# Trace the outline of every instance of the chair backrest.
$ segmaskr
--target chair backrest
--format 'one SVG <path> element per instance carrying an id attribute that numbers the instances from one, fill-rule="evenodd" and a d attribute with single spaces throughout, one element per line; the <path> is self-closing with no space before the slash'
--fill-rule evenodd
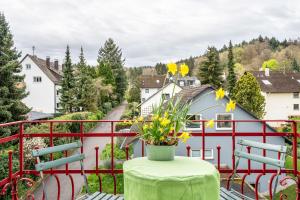
<path id="1" fill-rule="evenodd" d="M 41 171 L 52 168 L 60 166 L 65 164 L 83 160 L 85 157 L 85 155 L 83 154 L 76 154 L 71 156 L 70 156 L 51 161 L 45 162 L 39 162 L 39 158 L 38 161 L 38 162 L 35 166 L 35 167 L 37 171 Z M 61 152 L 66 151 L 73 149 L 80 148 L 82 145 L 83 144 L 79 141 L 76 142 L 62 145 L 61 145 L 50 147 L 40 149 L 36 149 L 32 151 L 32 152 L 33 157 L 38 157 L 49 154 L 57 152 Z"/>
<path id="2" fill-rule="evenodd" d="M 87 176 L 84 174 L 83 159 L 85 159 L 85 155 L 80 153 L 54 160 L 45 162 L 40 162 L 40 156 L 47 155 L 53 153 L 66 151 L 79 148 L 82 146 L 82 143 L 79 141 L 71 143 L 50 147 L 40 149 L 36 149 L 32 151 L 32 155 L 37 158 L 37 164 L 35 165 L 35 169 L 40 172 L 41 177 L 43 180 L 43 170 L 47 170 L 48 169 L 53 168 L 64 165 L 68 163 L 72 163 L 78 161 L 80 161 L 81 170 L 83 175 L 84 175 L 86 188 L 86 191 L 88 194 Z M 42 181 L 43 191 L 46 199 L 47 199 L 47 195 L 46 194 L 44 180 Z"/>
<path id="3" fill-rule="evenodd" d="M 243 158 L 247 159 L 266 164 L 274 166 L 279 168 L 283 168 L 285 164 L 285 155 L 287 150 L 286 146 L 263 143 L 249 140 L 245 140 L 241 139 L 239 140 L 238 140 L 237 144 L 241 145 L 241 150 L 235 150 L 234 155 L 239 158 Z M 280 159 L 265 157 L 261 155 L 250 153 L 249 153 L 242 151 L 243 147 L 247 147 L 247 146 L 258 149 L 270 151 L 280 153 Z"/>
<path id="4" fill-rule="evenodd" d="M 234 178 L 239 162 L 240 158 L 242 158 L 254 161 L 265 164 L 271 165 L 277 168 L 277 175 L 275 181 L 275 186 L 273 192 L 273 198 L 278 184 L 279 173 L 280 175 L 280 169 L 284 167 L 285 165 L 285 156 L 287 151 L 287 147 L 286 146 L 263 143 L 249 140 L 239 139 L 237 143 L 237 144 L 241 145 L 241 149 L 239 150 L 235 150 L 234 152 L 234 156 L 238 158 L 236 161 L 234 171 L 232 178 Z M 249 147 L 264 150 L 273 152 L 280 153 L 280 159 L 273 158 L 256 154 L 250 153 L 243 151 L 243 149 L 247 149 L 244 147 Z"/>

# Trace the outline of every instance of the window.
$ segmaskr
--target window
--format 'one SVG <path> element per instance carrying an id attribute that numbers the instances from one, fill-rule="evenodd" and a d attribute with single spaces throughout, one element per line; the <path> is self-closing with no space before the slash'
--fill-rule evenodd
<path id="1" fill-rule="evenodd" d="M 179 82 L 179 86 L 185 86 L 185 85 L 184 81 L 177 81 Z"/>
<path id="2" fill-rule="evenodd" d="M 145 89 L 145 93 L 149 93 L 149 89 Z"/>
<path id="3" fill-rule="evenodd" d="M 31 69 L 31 64 L 26 64 L 26 69 L 29 70 Z"/>
<path id="4" fill-rule="evenodd" d="M 202 149 L 199 150 L 191 149 L 191 157 L 198 157 L 202 159 Z M 205 159 L 214 159 L 213 150 L 214 149 L 205 149 Z"/>
<path id="5" fill-rule="evenodd" d="M 56 108 L 59 108 L 60 106 L 60 104 L 58 103 L 56 103 Z"/>
<path id="6" fill-rule="evenodd" d="M 294 92 L 293 94 L 293 98 L 299 98 L 299 92 Z"/>
<path id="7" fill-rule="evenodd" d="M 272 85 L 270 81 L 268 80 L 262 80 L 262 82 L 266 85 Z"/>
<path id="8" fill-rule="evenodd" d="M 293 107 L 293 109 L 298 111 L 299 109 L 299 104 L 294 104 Z"/>
<path id="9" fill-rule="evenodd" d="M 34 76 L 36 77 L 33 77 L 33 82 L 42 82 L 42 77 L 38 76 Z"/>
<path id="10" fill-rule="evenodd" d="M 142 102 L 146 101 L 145 100 L 145 98 L 142 98 Z"/>
<path id="11" fill-rule="evenodd" d="M 186 129 L 189 130 L 197 129 L 201 129 L 201 124 L 203 123 L 199 122 L 196 122 L 188 121 L 185 126 Z M 192 120 L 200 120 L 202 119 L 201 115 L 187 115 L 187 119 Z"/>
<path id="12" fill-rule="evenodd" d="M 217 122 L 216 125 L 216 130 L 232 130 L 232 122 L 224 121 L 222 122 Z M 233 120 L 233 114 L 231 113 L 223 113 L 221 114 L 217 114 L 216 116 L 216 120 Z"/>
<path id="13" fill-rule="evenodd" d="M 162 98 L 165 100 L 169 100 L 170 98 L 170 94 L 168 93 L 164 93 L 163 95 L 162 93 Z"/>
<path id="14" fill-rule="evenodd" d="M 59 94 L 59 90 L 57 90 L 56 93 L 57 97 Z"/>

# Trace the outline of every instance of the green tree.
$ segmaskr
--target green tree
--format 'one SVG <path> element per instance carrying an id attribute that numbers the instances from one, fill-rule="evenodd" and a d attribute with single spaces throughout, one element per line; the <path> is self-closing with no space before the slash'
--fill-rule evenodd
<path id="1" fill-rule="evenodd" d="M 265 99 L 263 95 L 261 94 L 261 90 L 259 84 L 256 79 L 251 73 L 247 72 L 239 79 L 239 80 L 236 84 L 235 89 L 234 87 L 232 98 L 244 108 L 248 111 L 253 114 L 260 119 L 263 118 L 265 111 Z"/>
<path id="2" fill-rule="evenodd" d="M 104 46 L 99 49 L 98 56 L 98 63 L 104 63 L 108 64 L 111 68 L 114 76 L 115 84 L 115 91 L 117 96 L 117 100 L 120 102 L 123 100 L 124 94 L 126 90 L 127 85 L 126 74 L 124 68 L 124 60 L 122 57 L 122 53 L 121 49 L 117 46 L 111 38 L 110 38 L 105 42 Z"/>
<path id="3" fill-rule="evenodd" d="M 296 59 L 294 58 L 292 62 L 292 70 L 296 72 L 300 72 L 300 67 Z"/>
<path id="4" fill-rule="evenodd" d="M 78 63 L 76 66 L 75 77 L 76 85 L 75 89 L 76 101 L 76 110 L 79 111 L 96 111 L 97 109 L 97 102 L 95 96 L 95 90 L 92 77 L 90 76 L 89 71 L 84 55 L 83 49 L 81 46 L 81 50 Z"/>
<path id="5" fill-rule="evenodd" d="M 109 84 L 113 86 L 117 85 L 116 84 L 115 81 L 115 77 L 113 75 L 112 69 L 109 63 L 100 62 L 98 65 L 97 70 L 97 75 L 98 77 L 102 77 L 102 82 L 107 85 Z"/>
<path id="6" fill-rule="evenodd" d="M 271 70 L 277 70 L 279 68 L 279 64 L 277 60 L 275 59 L 271 59 L 269 60 L 268 60 L 264 62 L 263 61 L 262 67 L 263 69 L 268 68 Z"/>
<path id="7" fill-rule="evenodd" d="M 222 75 L 223 72 L 221 66 L 220 67 L 219 55 L 217 49 L 214 47 L 208 47 L 208 49 L 205 56 L 206 58 L 206 60 L 201 63 L 199 70 L 198 76 L 201 81 L 202 84 L 210 84 L 215 87 L 217 88 L 221 86 L 223 82 Z"/>
<path id="8" fill-rule="evenodd" d="M 18 74 L 21 71 L 22 67 L 19 62 L 18 59 L 21 55 L 14 46 L 13 37 L 12 33 L 10 32 L 9 25 L 5 18 L 4 14 L 0 13 L 0 123 L 4 123 L 9 122 L 23 120 L 26 118 L 25 116 L 30 110 L 20 101 L 28 95 L 25 90 L 24 77 Z M 14 133 L 15 129 L 4 128 L 0 128 L 0 137 L 8 136 Z"/>
<path id="9" fill-rule="evenodd" d="M 163 75 L 167 73 L 167 68 L 165 64 L 161 63 L 157 63 L 155 66 L 156 72 L 158 75 Z"/>
<path id="10" fill-rule="evenodd" d="M 272 37 L 269 41 L 269 45 L 274 52 L 278 47 L 279 47 L 280 43 L 275 37 Z"/>
<path id="11" fill-rule="evenodd" d="M 75 88 L 75 84 L 74 71 L 73 66 L 71 61 L 70 52 L 69 46 L 67 46 L 65 56 L 63 71 L 63 75 L 61 87 L 60 92 L 61 93 L 60 100 L 61 105 L 63 113 L 64 112 L 73 112 L 75 108 L 76 101 Z"/>
<path id="12" fill-rule="evenodd" d="M 232 97 L 232 93 L 236 83 L 236 75 L 234 69 L 234 60 L 232 48 L 232 44 L 230 40 L 229 44 L 228 55 L 228 63 L 227 65 L 228 69 L 227 84 L 227 88 L 229 93 L 229 97 Z"/>

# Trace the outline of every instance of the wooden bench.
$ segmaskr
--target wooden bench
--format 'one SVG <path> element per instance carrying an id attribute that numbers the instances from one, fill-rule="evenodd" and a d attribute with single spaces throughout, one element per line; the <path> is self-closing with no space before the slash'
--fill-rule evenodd
<path id="1" fill-rule="evenodd" d="M 234 154 L 237 159 L 236 161 L 233 175 L 231 177 L 231 181 L 233 180 L 235 175 L 236 175 L 236 170 L 238 166 L 240 159 L 241 158 L 242 158 L 273 166 L 277 168 L 277 173 L 275 181 L 275 186 L 273 190 L 272 195 L 274 197 L 278 183 L 278 179 L 280 174 L 280 170 L 285 166 L 285 157 L 287 149 L 287 147 L 285 146 L 270 144 L 247 140 L 240 139 L 237 143 L 241 146 L 240 150 L 235 150 Z M 228 191 L 227 189 L 222 187 L 220 191 L 220 199 L 223 200 L 253 200 L 253 199 L 242 194 L 234 190 L 229 186 L 229 187 Z M 280 159 L 276 159 L 262 156 L 263 155 L 252 154 L 242 151 L 244 148 L 245 150 L 247 146 L 258 149 L 262 150 L 266 150 L 278 153 L 280 153 Z"/>
<path id="2" fill-rule="evenodd" d="M 68 163 L 72 163 L 78 161 L 80 162 L 81 170 L 84 177 L 87 195 L 85 195 L 79 198 L 81 200 L 85 199 L 88 200 L 124 200 L 124 198 L 123 197 L 105 193 L 95 192 L 96 193 L 90 195 L 88 191 L 88 187 L 87 178 L 84 172 L 83 160 L 85 159 L 85 155 L 80 153 L 75 154 L 70 156 L 54 160 L 53 161 L 43 162 L 40 161 L 40 156 L 42 156 L 53 153 L 57 152 L 61 152 L 68 151 L 68 150 L 80 148 L 83 144 L 79 141 L 76 142 L 62 145 L 39 149 L 36 149 L 32 151 L 32 155 L 37 158 L 37 164 L 35 165 L 35 169 L 40 172 L 41 177 L 43 180 L 43 170 L 45 170 L 57 167 L 64 165 Z M 45 199 L 47 199 L 47 195 L 45 190 L 45 186 L 44 179 L 42 182 L 43 192 L 45 196 Z"/>

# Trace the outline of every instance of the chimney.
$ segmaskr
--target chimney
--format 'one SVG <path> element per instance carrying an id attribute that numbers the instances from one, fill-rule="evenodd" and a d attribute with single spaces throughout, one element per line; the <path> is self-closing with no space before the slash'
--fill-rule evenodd
<path id="1" fill-rule="evenodd" d="M 55 59 L 54 62 L 54 68 L 57 70 L 59 70 L 59 64 L 58 59 Z"/>
<path id="2" fill-rule="evenodd" d="M 46 58 L 46 65 L 49 69 L 50 67 L 50 57 L 48 55 Z"/>
<path id="3" fill-rule="evenodd" d="M 269 68 L 265 68 L 265 75 L 266 77 L 270 76 L 270 69 Z"/>

